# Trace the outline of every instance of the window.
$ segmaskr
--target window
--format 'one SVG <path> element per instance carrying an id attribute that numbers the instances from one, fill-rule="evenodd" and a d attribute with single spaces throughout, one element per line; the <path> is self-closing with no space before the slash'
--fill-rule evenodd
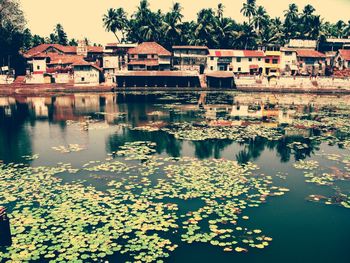
<path id="1" fill-rule="evenodd" d="M 85 77 L 82 77 L 81 80 L 83 83 L 85 81 Z"/>
<path id="2" fill-rule="evenodd" d="M 212 57 L 209 59 L 213 61 L 214 59 L 214 57 Z"/>
<path id="3" fill-rule="evenodd" d="M 287 56 L 292 56 L 292 52 L 290 51 L 286 51 L 285 54 Z"/>
<path id="4" fill-rule="evenodd" d="M 278 64 L 278 59 L 273 59 L 273 63 L 272 61 L 273 64 Z"/>
<path id="5" fill-rule="evenodd" d="M 40 70 L 40 66 L 38 64 L 37 69 L 38 70 Z"/>
<path id="6" fill-rule="evenodd" d="M 146 59 L 147 57 L 147 55 L 145 54 L 139 54 L 138 58 L 139 56 L 139 59 Z M 153 55 L 152 54 L 152 56 L 153 56 Z"/>
<path id="7" fill-rule="evenodd" d="M 241 58 L 239 57 L 237 57 L 236 61 L 239 62 L 241 62 Z"/>
<path id="8" fill-rule="evenodd" d="M 241 72 L 241 67 L 238 67 L 238 72 Z"/>
<path id="9" fill-rule="evenodd" d="M 252 62 L 253 59 L 251 58 L 249 58 L 249 62 Z"/>
<path id="10" fill-rule="evenodd" d="M 210 70 L 214 70 L 214 67 L 212 66 L 211 65 Z"/>
<path id="11" fill-rule="evenodd" d="M 261 58 L 258 58 L 258 61 L 261 61 Z"/>
<path id="12" fill-rule="evenodd" d="M 265 63 L 270 63 L 270 59 L 265 59 Z"/>

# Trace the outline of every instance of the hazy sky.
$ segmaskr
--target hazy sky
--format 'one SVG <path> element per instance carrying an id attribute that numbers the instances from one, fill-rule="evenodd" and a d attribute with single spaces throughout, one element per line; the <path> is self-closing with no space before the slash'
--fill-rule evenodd
<path id="1" fill-rule="evenodd" d="M 105 31 L 102 25 L 102 17 L 109 7 L 123 7 L 129 14 L 133 13 L 138 5 L 139 0 L 62 0 L 58 1 L 38 0 L 19 0 L 26 15 L 28 26 L 34 33 L 44 36 L 48 36 L 53 30 L 55 24 L 61 23 L 70 38 L 74 37 L 80 39 L 86 36 L 91 40 L 98 43 L 104 44 L 115 41 L 113 34 Z M 346 21 L 350 20 L 350 0 L 334 0 L 330 1 L 322 0 L 296 0 L 292 1 L 286 0 L 257 0 L 257 4 L 263 5 L 271 16 L 282 16 L 290 3 L 296 3 L 301 10 L 306 4 L 312 4 L 320 15 L 329 21 L 334 22 L 340 19 Z M 217 4 L 221 2 L 226 6 L 225 15 L 229 16 L 238 21 L 242 21 L 245 18 L 240 14 L 240 10 L 245 0 L 170 0 L 149 0 L 152 10 L 162 9 L 164 11 L 169 10 L 173 2 L 180 2 L 183 7 L 183 12 L 186 20 L 194 19 L 198 11 L 202 8 L 216 8 Z"/>

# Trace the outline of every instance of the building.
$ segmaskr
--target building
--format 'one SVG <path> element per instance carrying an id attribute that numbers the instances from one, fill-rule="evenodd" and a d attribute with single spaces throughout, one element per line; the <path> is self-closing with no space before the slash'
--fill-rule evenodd
<path id="1" fill-rule="evenodd" d="M 280 70 L 282 75 L 291 76 L 298 74 L 298 68 L 297 57 L 297 53 L 295 49 L 282 47 L 280 50 Z"/>
<path id="2" fill-rule="evenodd" d="M 172 47 L 173 53 L 173 68 L 177 70 L 188 70 L 193 71 L 195 70 L 203 74 L 206 66 L 207 60 L 207 56 L 209 53 L 208 47 L 204 46 L 174 46 Z"/>
<path id="3" fill-rule="evenodd" d="M 346 39 L 338 38 L 328 38 L 324 41 L 321 41 L 319 45 L 319 50 L 321 50 L 323 52 L 327 52 L 331 51 L 336 52 L 341 49 L 349 49 L 350 47 L 350 38 L 344 38 Z"/>
<path id="4" fill-rule="evenodd" d="M 308 49 L 300 49 L 298 50 L 297 51 L 297 56 L 299 69 L 299 73 L 302 75 L 310 75 L 314 76 L 321 75 L 325 75 L 326 61 L 326 57 L 324 54 L 314 50 Z"/>
<path id="5" fill-rule="evenodd" d="M 171 53 L 159 44 L 155 42 L 143 42 L 136 47 L 129 50 L 128 53 L 128 69 L 133 71 L 134 70 L 138 71 L 143 70 L 155 71 L 161 70 L 159 71 L 170 70 L 171 68 Z"/>
<path id="6" fill-rule="evenodd" d="M 101 79 L 102 69 L 95 65 L 91 63 L 85 61 L 81 61 L 81 62 L 73 64 L 74 74 L 74 84 L 77 85 L 99 85 Z"/>
<path id="7" fill-rule="evenodd" d="M 281 51 L 266 51 L 265 54 L 265 75 L 269 77 L 276 77 L 280 76 L 281 58 Z"/>
<path id="8" fill-rule="evenodd" d="M 89 61 L 101 66 L 102 61 L 103 47 L 87 46 L 85 41 L 79 41 L 79 46 L 65 46 L 58 44 L 41 44 L 27 51 L 23 55 L 27 60 L 28 66 L 26 79 L 26 83 L 38 84 L 45 83 L 69 83 L 73 78 L 73 64 Z"/>
<path id="9" fill-rule="evenodd" d="M 116 74 L 117 86 L 120 87 L 189 87 L 201 87 L 199 73 L 195 71 L 159 71 L 161 70 L 153 71 L 140 70 L 136 71 L 121 71 Z"/>
<path id="10" fill-rule="evenodd" d="M 318 42 L 316 40 L 312 40 L 296 39 L 291 39 L 287 45 L 285 46 L 289 48 L 304 49 L 311 49 L 315 50 L 317 47 Z"/>
<path id="11" fill-rule="evenodd" d="M 335 64 L 334 66 L 341 70 L 348 69 L 350 69 L 350 49 L 346 50 L 347 49 L 340 49 L 337 53 L 337 54 L 335 58 Z"/>
<path id="12" fill-rule="evenodd" d="M 115 77 L 116 72 L 119 71 L 124 71 L 128 69 L 127 64 L 128 66 L 128 52 L 131 48 L 135 48 L 138 44 L 122 43 L 110 43 L 105 46 L 103 57 L 103 71 L 106 82 L 110 83 L 114 83 L 116 82 Z"/>
<path id="13" fill-rule="evenodd" d="M 262 74 L 264 67 L 264 58 L 265 56 L 263 51 L 245 50 L 217 50 L 211 49 L 209 51 L 209 55 L 207 59 L 207 72 L 218 71 L 230 71 L 234 73 L 241 74 Z"/>

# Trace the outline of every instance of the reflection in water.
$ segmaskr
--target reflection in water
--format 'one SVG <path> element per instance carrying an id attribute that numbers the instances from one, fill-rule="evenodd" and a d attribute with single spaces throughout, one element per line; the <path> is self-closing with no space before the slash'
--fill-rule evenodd
<path id="1" fill-rule="evenodd" d="M 260 94 L 222 93 L 201 92 L 197 93 L 143 93 L 104 93 L 72 94 L 57 96 L 52 96 L 27 97 L 23 96 L 11 97 L 0 97 L 0 158 L 6 161 L 15 160 L 19 156 L 32 154 L 30 128 L 35 126 L 36 122 L 46 120 L 52 125 L 59 125 L 63 131 L 67 129 L 67 121 L 73 121 L 84 122 L 89 119 L 105 123 L 111 126 L 122 124 L 132 125 L 130 127 L 151 126 L 161 128 L 176 122 L 205 122 L 211 125 L 241 125 L 246 126 L 252 123 L 271 128 L 278 128 L 293 123 L 294 119 L 303 114 L 303 118 L 312 120 L 319 109 L 326 107 L 332 109 L 333 105 L 343 106 L 350 103 L 350 96 L 328 96 L 288 94 Z M 303 128 L 296 130 L 285 130 L 285 136 L 280 140 L 272 141 L 262 138 L 253 138 L 239 145 L 238 153 L 233 154 L 240 163 L 256 160 L 265 149 L 275 150 L 282 162 L 288 162 L 292 156 L 297 160 L 306 158 L 314 153 L 319 147 L 318 143 L 307 138 L 321 132 L 316 129 Z M 137 131 L 124 127 L 118 132 L 110 135 L 106 141 L 108 151 L 114 151 L 119 146 L 129 141 L 145 140 L 157 143 L 157 152 L 179 157 L 183 152 L 184 142 L 163 131 L 153 132 Z M 229 140 L 207 140 L 190 142 L 194 150 L 195 156 L 201 159 L 212 157 L 221 159 L 223 151 L 234 143 Z M 296 151 L 287 146 L 295 141 L 309 146 Z"/>

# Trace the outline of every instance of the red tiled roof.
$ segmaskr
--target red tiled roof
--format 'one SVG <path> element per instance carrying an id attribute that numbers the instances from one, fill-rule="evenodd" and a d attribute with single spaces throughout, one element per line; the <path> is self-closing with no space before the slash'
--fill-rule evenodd
<path id="1" fill-rule="evenodd" d="M 343 49 L 339 50 L 339 53 L 342 58 L 347 61 L 350 61 L 350 50 L 346 50 Z"/>
<path id="2" fill-rule="evenodd" d="M 249 68 L 252 69 L 257 69 L 260 67 L 257 65 L 249 65 Z"/>
<path id="3" fill-rule="evenodd" d="M 263 51 L 253 50 L 243 50 L 244 56 L 247 57 L 264 57 L 265 55 Z"/>
<path id="4" fill-rule="evenodd" d="M 88 47 L 87 46 L 88 52 L 95 53 L 103 53 L 103 47 L 97 46 L 89 46 Z"/>
<path id="5" fill-rule="evenodd" d="M 131 65 L 139 65 L 154 66 L 158 66 L 159 64 L 158 60 L 150 59 L 148 60 L 134 60 L 129 62 L 128 64 Z"/>
<path id="6" fill-rule="evenodd" d="M 75 46 L 65 46 L 58 44 L 42 44 L 37 46 L 36 46 L 24 53 L 24 57 L 29 58 L 30 58 L 37 55 L 41 53 L 45 53 L 45 51 L 51 47 L 63 53 L 68 54 L 76 54 L 77 52 L 77 47 Z M 87 46 L 88 52 L 97 53 L 102 53 L 103 51 L 103 47 Z"/>
<path id="7" fill-rule="evenodd" d="M 82 61 L 79 61 L 73 64 L 73 68 L 75 66 L 90 66 L 100 71 L 102 71 L 102 69 L 96 65 L 92 63 L 90 63 L 84 60 L 80 60 Z"/>
<path id="8" fill-rule="evenodd" d="M 297 51 L 297 56 L 299 57 L 303 57 L 320 58 L 325 58 L 326 56 L 322 53 L 315 50 L 309 49 L 300 49 L 298 50 Z"/>
<path id="9" fill-rule="evenodd" d="M 162 46 L 155 42 L 143 42 L 136 47 L 129 50 L 128 53 L 131 54 L 156 54 L 160 56 L 171 56 L 171 53 L 163 47 Z"/>
<path id="10" fill-rule="evenodd" d="M 79 63 L 83 61 L 85 61 L 84 60 L 83 56 L 71 55 L 64 55 L 50 54 L 49 56 L 50 60 L 48 64 L 50 65 L 63 64 L 72 64 Z"/>
<path id="11" fill-rule="evenodd" d="M 185 49 L 200 50 L 208 50 L 208 47 L 206 46 L 173 46 L 172 49 Z"/>
<path id="12" fill-rule="evenodd" d="M 224 71 L 212 71 L 214 72 L 210 72 L 206 74 L 207 77 L 222 78 L 233 78 L 234 76 L 232 72 Z"/>
<path id="13" fill-rule="evenodd" d="M 265 57 L 265 55 L 263 51 L 255 50 L 210 50 L 210 56 L 223 57 Z"/>

